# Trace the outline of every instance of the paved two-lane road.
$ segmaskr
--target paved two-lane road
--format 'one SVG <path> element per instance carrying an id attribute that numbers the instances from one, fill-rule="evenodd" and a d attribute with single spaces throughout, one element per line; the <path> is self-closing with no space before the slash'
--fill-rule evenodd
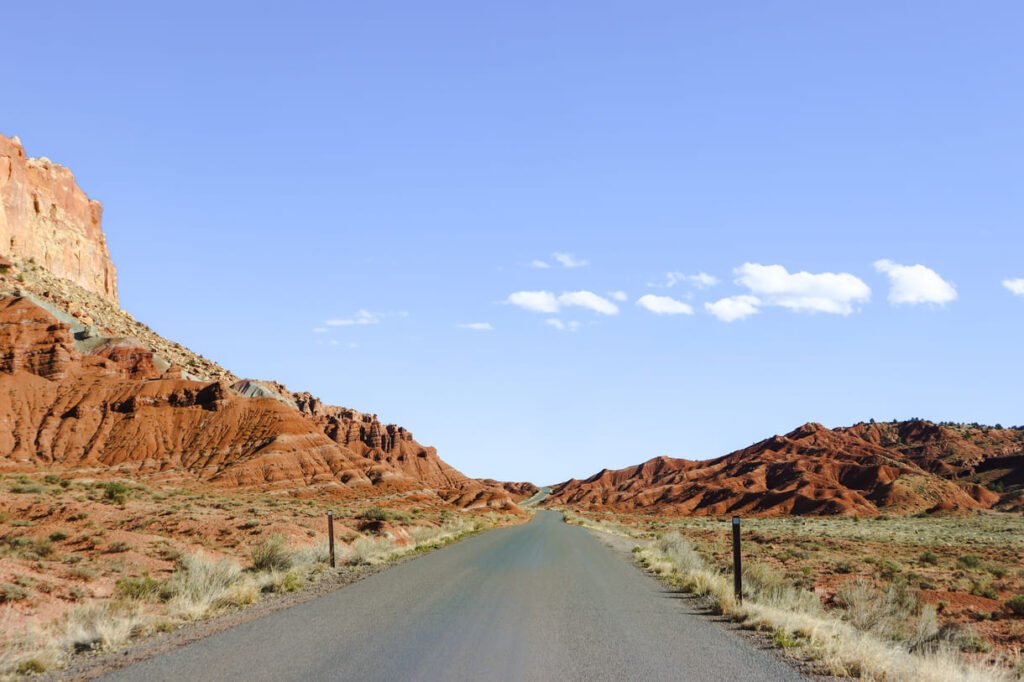
<path id="1" fill-rule="evenodd" d="M 690 613 L 675 596 L 581 528 L 565 525 L 557 513 L 541 510 L 529 524 L 491 531 L 403 564 L 321 598 L 217 634 L 111 675 L 116 680 L 275 680 L 473 680 L 718 680 L 732 682 L 803 679 L 788 667 L 705 618 Z"/>

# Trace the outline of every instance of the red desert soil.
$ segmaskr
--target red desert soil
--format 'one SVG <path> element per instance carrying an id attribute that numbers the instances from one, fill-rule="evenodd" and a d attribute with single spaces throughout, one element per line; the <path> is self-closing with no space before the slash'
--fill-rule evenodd
<path id="1" fill-rule="evenodd" d="M 571 480 L 556 486 L 546 504 L 572 506 L 587 510 L 627 512 L 644 510 L 667 514 L 710 516 L 733 514 L 768 516 L 795 514 L 877 515 L 882 512 L 895 514 L 999 508 L 1013 509 L 1020 506 L 1019 488 L 1024 481 L 1024 430 L 972 425 L 939 425 L 922 420 L 863 424 L 830 430 L 820 424 L 808 423 L 783 436 L 776 436 L 717 459 L 698 461 L 659 457 L 628 469 L 602 471 L 585 480 Z"/>

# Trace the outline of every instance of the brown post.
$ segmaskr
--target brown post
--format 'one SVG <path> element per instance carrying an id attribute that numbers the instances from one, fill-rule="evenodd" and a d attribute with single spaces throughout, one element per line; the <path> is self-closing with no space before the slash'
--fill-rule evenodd
<path id="1" fill-rule="evenodd" d="M 329 549 L 329 554 L 330 568 L 336 568 L 334 532 L 334 520 L 333 511 L 327 511 Z"/>
<path id="2" fill-rule="evenodd" d="M 736 600 L 738 604 L 742 604 L 742 576 L 741 553 L 740 528 L 740 517 L 734 516 L 732 520 L 733 556 L 734 580 L 734 591 Z"/>

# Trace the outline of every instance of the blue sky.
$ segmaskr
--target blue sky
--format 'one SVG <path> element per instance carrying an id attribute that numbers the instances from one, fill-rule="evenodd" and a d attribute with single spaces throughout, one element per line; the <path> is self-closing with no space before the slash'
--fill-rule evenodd
<path id="1" fill-rule="evenodd" d="M 1024 328 L 1024 253 L 1024 46 L 1020 3 L 877 2 L 589 3 L 174 3 L 16 3 L 4 9 L 6 64 L 0 110 L 0 133 L 21 136 L 28 152 L 70 166 L 89 195 L 101 200 L 124 307 L 157 330 L 247 377 L 270 378 L 404 425 L 468 475 L 548 483 L 666 455 L 713 457 L 811 420 L 835 426 L 875 417 L 1021 423 L 1021 334 Z"/>

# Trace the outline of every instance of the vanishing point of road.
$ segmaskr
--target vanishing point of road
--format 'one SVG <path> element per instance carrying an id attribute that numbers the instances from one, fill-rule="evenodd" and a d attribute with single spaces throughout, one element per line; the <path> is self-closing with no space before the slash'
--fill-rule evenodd
<path id="1" fill-rule="evenodd" d="M 581 528 L 564 524 L 556 512 L 539 511 L 530 523 L 486 532 L 377 574 L 318 599 L 240 625 L 112 674 L 114 680 L 224 680 L 467 681 L 514 680 L 544 681 L 667 680 L 748 682 L 804 679 L 778 659 L 691 609 L 674 594 Z"/>

